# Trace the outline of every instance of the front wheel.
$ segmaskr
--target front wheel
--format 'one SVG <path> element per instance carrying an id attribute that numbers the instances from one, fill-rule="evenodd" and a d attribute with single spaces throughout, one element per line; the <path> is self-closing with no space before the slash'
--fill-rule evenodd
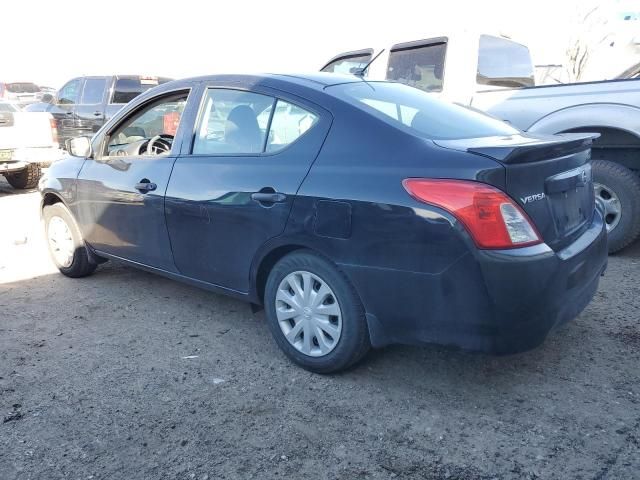
<path id="1" fill-rule="evenodd" d="M 96 269 L 97 265 L 91 261 L 80 232 L 69 210 L 61 203 L 44 206 L 43 216 L 50 255 L 60 272 L 69 277 L 77 278 L 89 275 Z"/>
<path id="2" fill-rule="evenodd" d="M 613 162 L 601 160 L 594 160 L 592 164 L 595 193 L 596 197 L 604 207 L 604 218 L 608 233 L 609 254 L 621 250 L 636 240 L 640 235 L 640 178 L 633 172 L 622 165 Z"/>
<path id="3" fill-rule="evenodd" d="M 299 251 L 287 255 L 276 264 L 270 273 L 266 284 L 264 300 L 266 317 L 271 331 L 278 345 L 291 360 L 305 369 L 319 373 L 328 373 L 346 369 L 362 358 L 370 348 L 370 342 L 364 308 L 355 290 L 341 271 L 329 261 L 309 251 Z"/>

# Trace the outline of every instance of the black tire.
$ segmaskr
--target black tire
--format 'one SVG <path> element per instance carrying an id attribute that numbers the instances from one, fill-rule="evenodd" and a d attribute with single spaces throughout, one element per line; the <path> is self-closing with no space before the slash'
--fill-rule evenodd
<path id="1" fill-rule="evenodd" d="M 29 189 L 36 188 L 41 175 L 41 168 L 39 164 L 32 163 L 22 170 L 17 172 L 7 173 L 5 176 L 9 184 L 16 189 Z"/>
<path id="2" fill-rule="evenodd" d="M 620 205 L 620 217 L 616 226 L 609 231 L 608 238 L 608 247 L 609 253 L 618 252 L 632 243 L 640 236 L 640 177 L 624 166 L 613 162 L 595 159 L 592 163 L 594 182 L 604 186 L 618 197 Z M 609 221 L 613 219 L 604 219 Z"/>
<path id="3" fill-rule="evenodd" d="M 346 369 L 360 360 L 371 347 L 364 308 L 354 288 L 346 277 L 336 266 L 326 259 L 308 250 L 298 250 L 282 258 L 272 269 L 267 280 L 264 297 L 265 313 L 270 330 L 278 345 L 293 362 L 310 371 L 318 373 L 330 373 Z M 342 313 L 342 331 L 335 348 L 323 356 L 315 357 L 304 354 L 289 343 L 280 327 L 276 312 L 276 296 L 279 285 L 286 276 L 297 271 L 307 271 L 322 279 L 334 293 Z"/>
<path id="4" fill-rule="evenodd" d="M 61 273 L 68 277 L 77 278 L 87 276 L 94 272 L 97 266 L 91 259 L 85 245 L 78 227 L 70 212 L 64 204 L 60 203 L 44 206 L 43 215 L 47 240 L 51 257 Z M 65 222 L 73 238 L 74 250 L 73 258 L 70 265 L 66 266 L 60 264 L 53 253 L 51 244 L 49 241 L 49 228 L 50 222 L 53 217 L 59 217 Z"/>

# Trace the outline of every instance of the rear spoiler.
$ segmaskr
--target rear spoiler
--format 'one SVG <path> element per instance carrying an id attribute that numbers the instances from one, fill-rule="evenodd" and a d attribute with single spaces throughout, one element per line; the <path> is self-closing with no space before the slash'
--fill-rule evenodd
<path id="1" fill-rule="evenodd" d="M 595 139 L 599 137 L 600 133 L 569 133 L 554 135 L 531 135 L 525 134 L 503 137 L 484 137 L 471 139 L 449 140 L 437 140 L 433 142 L 442 147 L 464 151 L 480 155 L 508 164 L 526 163 L 573 154 L 589 149 Z"/>

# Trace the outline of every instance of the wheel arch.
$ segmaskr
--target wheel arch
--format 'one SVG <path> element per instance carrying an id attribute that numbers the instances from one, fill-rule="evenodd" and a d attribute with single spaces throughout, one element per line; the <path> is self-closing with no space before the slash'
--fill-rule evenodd
<path id="1" fill-rule="evenodd" d="M 594 159 L 613 161 L 633 170 L 640 171 L 640 109 L 635 107 L 621 104 L 587 104 L 558 110 L 540 119 L 529 128 L 528 132 L 552 134 L 584 132 L 601 134 L 599 138 L 595 140 L 592 149 Z"/>

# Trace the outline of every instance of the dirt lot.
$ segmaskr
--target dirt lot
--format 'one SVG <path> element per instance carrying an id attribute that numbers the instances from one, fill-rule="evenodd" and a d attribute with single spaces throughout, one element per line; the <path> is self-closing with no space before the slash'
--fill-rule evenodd
<path id="1" fill-rule="evenodd" d="M 361 479 L 371 478 L 448 479 L 633 479 L 640 475 L 640 244 L 611 260 L 596 299 L 576 321 L 553 334 L 541 348 L 522 355 L 496 358 L 429 347 L 393 347 L 371 353 L 359 367 L 338 376 L 313 375 L 291 365 L 277 349 L 260 314 L 253 315 L 246 304 L 118 265 L 106 264 L 90 278 L 74 280 L 57 275 L 46 254 L 37 217 L 38 193 L 15 194 L 2 179 L 0 183 L 0 425 L 0 479 L 262 479 L 266 478 Z"/>

